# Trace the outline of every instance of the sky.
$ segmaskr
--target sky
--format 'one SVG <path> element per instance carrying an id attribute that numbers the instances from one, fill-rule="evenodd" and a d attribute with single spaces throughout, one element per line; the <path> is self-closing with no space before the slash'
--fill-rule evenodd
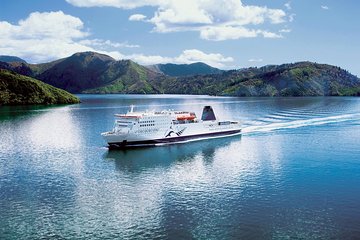
<path id="1" fill-rule="evenodd" d="M 360 1 L 354 0 L 337 1 L 333 0 L 207 0 L 1 0 L 0 13 L 0 55 L 9 55 L 21 57 L 30 63 L 42 63 L 69 56 L 77 52 L 94 51 L 109 55 L 116 59 L 131 59 L 143 65 L 162 63 L 181 63 L 204 62 L 212 66 L 223 69 L 235 69 L 273 64 L 291 63 L 301 61 L 311 61 L 339 66 L 360 77 Z"/>

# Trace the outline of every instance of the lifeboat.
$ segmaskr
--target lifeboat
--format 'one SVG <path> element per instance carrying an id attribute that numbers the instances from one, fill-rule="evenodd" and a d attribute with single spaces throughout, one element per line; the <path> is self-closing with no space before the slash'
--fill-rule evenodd
<path id="1" fill-rule="evenodd" d="M 191 113 L 187 114 L 182 114 L 177 116 L 177 120 L 193 120 L 197 117 L 196 116 L 194 113 Z"/>

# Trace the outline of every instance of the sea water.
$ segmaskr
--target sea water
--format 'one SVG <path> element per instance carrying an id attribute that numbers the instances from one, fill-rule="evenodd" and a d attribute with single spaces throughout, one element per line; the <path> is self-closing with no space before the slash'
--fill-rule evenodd
<path id="1" fill-rule="evenodd" d="M 243 98 L 166 95 L 79 95 L 83 103 L 74 105 L 45 107 L 34 106 L 0 107 L 0 239 L 218 239 L 355 239 L 360 237 L 360 98 L 344 97 L 275 98 Z M 203 105 L 212 105 L 218 118 L 240 120 L 243 125 L 243 135 L 237 136 L 156 147 L 109 151 L 99 133 L 112 129 L 115 113 L 126 113 L 131 105 L 135 105 L 135 110 L 161 110 L 168 109 L 194 111 L 200 116 Z"/>

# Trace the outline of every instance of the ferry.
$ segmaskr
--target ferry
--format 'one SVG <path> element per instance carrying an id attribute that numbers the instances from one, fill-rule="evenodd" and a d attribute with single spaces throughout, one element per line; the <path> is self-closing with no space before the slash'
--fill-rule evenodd
<path id="1" fill-rule="evenodd" d="M 115 114 L 115 122 L 112 130 L 101 134 L 110 147 L 108 148 L 122 148 L 131 147 L 152 146 L 176 143 L 190 141 L 229 136 L 241 134 L 241 122 L 232 120 L 218 120 L 211 106 L 204 106 L 201 118 L 199 120 L 194 112 L 169 110 L 157 111 L 144 111 L 138 112 L 134 111 L 134 105 L 126 114 Z"/>

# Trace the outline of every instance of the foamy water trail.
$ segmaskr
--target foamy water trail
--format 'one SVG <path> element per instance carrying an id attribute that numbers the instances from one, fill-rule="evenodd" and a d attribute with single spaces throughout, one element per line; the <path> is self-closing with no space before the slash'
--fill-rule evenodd
<path id="1" fill-rule="evenodd" d="M 292 120 L 283 122 L 277 122 L 266 124 L 245 126 L 242 131 L 243 134 L 246 134 L 262 132 L 268 132 L 276 130 L 287 129 L 291 129 L 309 126 L 314 126 L 327 124 L 344 122 L 349 121 L 359 121 L 360 119 L 360 113 L 357 113 L 353 114 L 346 114 L 333 116 L 313 118 L 307 119 Z"/>

